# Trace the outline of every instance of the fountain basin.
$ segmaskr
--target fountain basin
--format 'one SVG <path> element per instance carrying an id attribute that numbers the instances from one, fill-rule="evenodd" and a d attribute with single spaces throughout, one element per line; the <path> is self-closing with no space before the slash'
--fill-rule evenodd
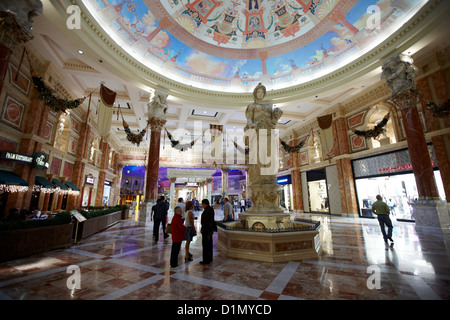
<path id="1" fill-rule="evenodd" d="M 320 223 L 308 222 L 300 222 L 290 221 L 289 226 L 284 228 L 275 228 L 262 230 L 245 228 L 241 222 L 218 223 L 218 239 L 216 243 L 217 249 L 228 257 L 269 262 L 285 262 L 295 260 L 310 259 L 317 258 L 321 254 L 322 248 L 320 237 L 321 228 Z"/>

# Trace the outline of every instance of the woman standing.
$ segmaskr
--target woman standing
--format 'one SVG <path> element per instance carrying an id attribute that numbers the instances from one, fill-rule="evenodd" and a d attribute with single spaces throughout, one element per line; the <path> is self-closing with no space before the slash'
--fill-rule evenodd
<path id="1" fill-rule="evenodd" d="M 180 251 L 182 241 L 184 240 L 186 227 L 183 224 L 181 218 L 182 212 L 182 208 L 177 206 L 174 210 L 174 215 L 172 219 L 171 225 L 172 233 L 172 245 L 170 263 L 172 269 L 178 268 L 178 255 Z"/>
<path id="2" fill-rule="evenodd" d="M 186 229 L 185 234 L 185 238 L 186 242 L 185 247 L 185 261 L 192 261 L 192 254 L 189 252 L 190 244 L 196 234 L 196 232 L 194 222 L 194 215 L 192 211 L 194 208 L 193 201 L 189 201 L 186 203 L 185 222 Z"/>

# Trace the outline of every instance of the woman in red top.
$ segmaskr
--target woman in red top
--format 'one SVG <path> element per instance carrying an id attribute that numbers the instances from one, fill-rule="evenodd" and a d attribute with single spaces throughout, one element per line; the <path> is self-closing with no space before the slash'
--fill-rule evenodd
<path id="1" fill-rule="evenodd" d="M 170 261 L 171 268 L 175 268 L 178 267 L 178 257 L 180 250 L 182 241 L 185 240 L 185 233 L 186 227 L 185 227 L 181 218 L 182 212 L 182 207 L 175 207 L 174 211 L 174 215 L 171 222 L 172 242 L 171 256 Z"/>

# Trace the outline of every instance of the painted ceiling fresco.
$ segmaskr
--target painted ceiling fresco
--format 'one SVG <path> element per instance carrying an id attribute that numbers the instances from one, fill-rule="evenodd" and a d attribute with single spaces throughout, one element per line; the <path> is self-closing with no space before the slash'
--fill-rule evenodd
<path id="1" fill-rule="evenodd" d="M 219 89 L 224 86 L 233 91 L 248 91 L 246 87 L 264 79 L 266 87 L 288 86 L 306 82 L 332 71 L 350 62 L 376 46 L 397 30 L 425 4 L 426 0 L 239 0 L 230 1 L 220 0 L 82 0 L 91 14 L 117 43 L 136 59 L 155 71 L 161 73 L 174 80 L 186 83 L 187 78 L 190 85 L 212 89 Z M 158 20 L 165 13 L 166 17 Z"/>

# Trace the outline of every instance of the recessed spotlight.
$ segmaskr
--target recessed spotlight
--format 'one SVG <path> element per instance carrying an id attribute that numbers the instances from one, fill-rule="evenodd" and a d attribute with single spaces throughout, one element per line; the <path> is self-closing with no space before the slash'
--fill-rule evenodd
<path id="1" fill-rule="evenodd" d="M 80 54 L 84 54 L 84 51 L 80 50 L 78 50 L 79 55 Z"/>

